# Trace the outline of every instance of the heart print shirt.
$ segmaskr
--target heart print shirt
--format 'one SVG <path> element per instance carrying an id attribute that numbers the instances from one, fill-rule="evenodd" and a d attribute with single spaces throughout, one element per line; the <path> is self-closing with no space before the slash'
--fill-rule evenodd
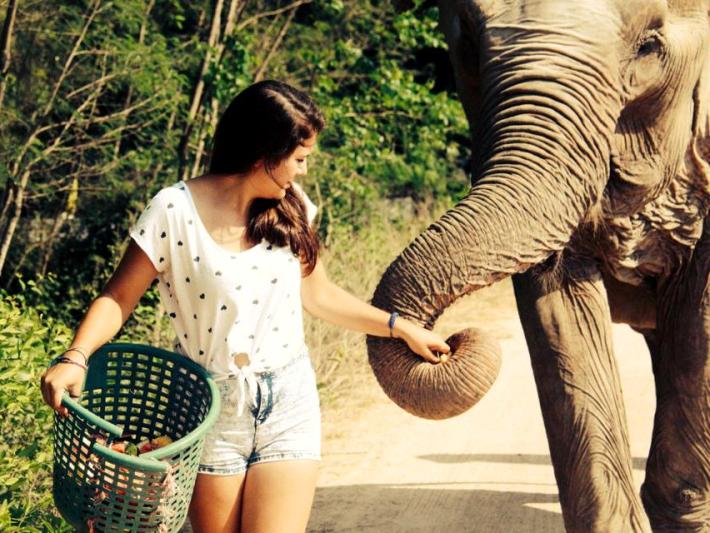
<path id="1" fill-rule="evenodd" d="M 242 252 L 229 251 L 215 242 L 202 223 L 188 187 L 182 181 L 158 191 L 128 234 L 146 254 L 159 273 L 158 284 L 161 301 L 169 314 L 176 336 L 174 348 L 216 375 L 238 373 L 237 354 L 246 354 L 249 368 L 253 372 L 276 369 L 307 353 L 304 337 L 301 296 L 301 265 L 289 247 L 278 247 L 265 240 Z M 309 223 L 315 216 L 317 208 L 294 182 L 293 187 L 300 193 L 306 206 Z"/>

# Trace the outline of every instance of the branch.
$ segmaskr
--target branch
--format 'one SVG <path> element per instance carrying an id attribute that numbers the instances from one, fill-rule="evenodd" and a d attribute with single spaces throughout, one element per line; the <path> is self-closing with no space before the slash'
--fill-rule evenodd
<path id="1" fill-rule="evenodd" d="M 290 11 L 286 19 L 279 32 L 275 38 L 266 56 L 257 70 L 254 76 L 254 82 L 258 82 L 262 80 L 269 62 L 270 62 L 284 37 L 286 34 L 300 4 L 299 4 Z"/>
<path id="2" fill-rule="evenodd" d="M 97 117 L 90 117 L 81 121 L 75 122 L 76 126 L 84 128 L 91 125 L 102 124 L 118 118 L 124 118 L 136 110 L 144 106 L 161 95 L 161 93 L 154 93 L 148 97 L 126 108 L 121 109 L 121 110 L 110 114 Z"/>
<path id="3" fill-rule="evenodd" d="M 314 0 L 297 0 L 297 1 L 289 5 L 275 10 L 263 12 L 251 17 L 238 25 L 237 27 L 237 31 L 241 31 L 246 27 L 258 21 L 259 19 L 283 13 L 292 9 L 296 10 L 299 6 L 310 3 Z"/>
<path id="4" fill-rule="evenodd" d="M 76 89 L 66 95 L 66 99 L 70 99 L 78 94 L 95 87 L 97 85 L 102 85 L 107 82 L 113 79 L 118 77 L 121 73 L 112 73 L 100 77 L 88 83 L 83 86 Z"/>
<path id="5" fill-rule="evenodd" d="M 187 165 L 188 157 L 189 143 L 193 128 L 195 119 L 202 103 L 205 85 L 205 80 L 216 44 L 218 43 L 221 30 L 221 14 L 223 7 L 223 0 L 216 0 L 215 6 L 213 12 L 207 46 L 194 88 L 188 113 L 184 128 L 182 133 L 178 150 L 179 163 L 178 174 L 181 179 L 185 179 L 188 171 Z"/>
<path id="6" fill-rule="evenodd" d="M 51 109 L 57 94 L 80 47 L 88 31 L 89 27 L 100 10 L 101 0 L 94 0 L 90 13 L 79 35 L 76 40 L 72 49 L 64 64 L 62 71 L 54 87 L 51 95 L 41 115 L 43 117 L 47 115 Z"/>

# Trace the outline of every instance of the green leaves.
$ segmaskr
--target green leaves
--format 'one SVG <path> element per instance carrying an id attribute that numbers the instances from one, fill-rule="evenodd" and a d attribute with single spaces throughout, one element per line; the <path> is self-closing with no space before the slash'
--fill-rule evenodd
<path id="1" fill-rule="evenodd" d="M 346 10 L 328 8 L 318 1 L 299 22 L 298 29 L 290 32 L 281 54 L 288 69 L 275 68 L 278 74 L 309 90 L 327 117 L 329 127 L 321 134 L 319 155 L 308 179 L 319 183 L 326 214 L 322 227 L 331 229 L 333 222 L 358 226 L 360 221 L 369 217 L 373 199 L 382 196 L 393 198 L 410 196 L 418 200 L 445 195 L 455 201 L 468 187 L 468 180 L 461 167 L 468 155 L 468 146 L 461 144 L 461 139 L 468 139 L 468 128 L 461 107 L 454 94 L 433 93 L 435 70 L 418 52 L 434 48 L 444 48 L 445 43 L 437 28 L 437 9 L 417 7 L 413 10 L 397 15 L 390 3 L 359 0 L 349 3 Z"/>
<path id="2" fill-rule="evenodd" d="M 446 46 L 443 36 L 438 30 L 438 10 L 435 8 L 430 8 L 423 12 L 414 10 L 406 11 L 396 17 L 394 21 L 393 25 L 398 37 L 400 44 L 405 47 L 413 50 L 426 47 L 439 48 L 445 48 Z"/>
<path id="3" fill-rule="evenodd" d="M 18 18 L 8 90 L 0 116 L 0 186 L 19 177 L 10 171 L 25 148 L 23 164 L 36 159 L 2 283 L 10 292 L 0 292 L 0 456 L 0 530 L 4 532 L 69 531 L 53 510 L 50 478 L 52 413 L 39 396 L 39 379 L 51 357 L 70 343 L 73 328 L 108 280 L 126 245 L 128 229 L 155 190 L 177 180 L 178 152 L 195 150 L 201 134 L 208 149 L 213 131 L 210 117 L 214 101 L 222 111 L 237 92 L 251 84 L 289 13 L 265 15 L 285 5 L 273 0 L 248 2 L 223 50 L 209 65 L 202 102 L 202 118 L 185 147 L 180 144 L 210 30 L 212 2 L 157 0 L 149 14 L 145 0 L 103 1 L 74 56 L 72 52 L 90 13 L 91 2 L 47 2 L 25 4 Z M 392 3 L 369 0 L 317 0 L 301 6 L 269 62 L 265 77 L 285 80 L 309 92 L 323 110 L 328 122 L 304 185 L 320 207 L 321 234 L 328 245 L 346 236 L 354 242 L 372 240 L 373 220 L 386 226 L 388 235 L 401 224 L 412 229 L 410 206 L 451 204 L 469 185 L 461 166 L 468 155 L 468 129 L 456 95 L 437 91 L 436 71 L 421 51 L 444 48 L 443 37 L 438 33 L 435 8 L 423 8 L 420 0 L 414 10 L 396 15 Z M 170 347 L 172 334 L 155 286 L 148 290 L 119 335 L 120 339 Z M 76 207 L 55 233 L 53 228 L 64 212 L 74 182 L 78 181 Z M 362 255 L 396 245 L 377 242 Z M 337 346 L 326 353 L 343 353 Z"/>
<path id="4" fill-rule="evenodd" d="M 22 299 L 2 294 L 0 298 L 0 412 L 4 413 L 0 421 L 0 530 L 10 532 L 41 531 L 70 531 L 54 510 L 51 495 L 51 431 L 53 412 L 42 401 L 39 388 L 40 377 L 46 368 L 52 353 L 57 353 L 68 341 L 70 333 L 66 327 L 52 319 L 48 319 L 24 305 Z"/>

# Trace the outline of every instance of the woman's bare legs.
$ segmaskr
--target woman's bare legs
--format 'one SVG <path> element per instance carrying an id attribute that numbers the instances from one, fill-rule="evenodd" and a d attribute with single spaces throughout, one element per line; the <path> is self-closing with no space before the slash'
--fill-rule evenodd
<path id="1" fill-rule="evenodd" d="M 239 522 L 245 484 L 245 473 L 226 476 L 219 475 L 203 474 L 197 474 L 196 483 L 189 509 L 189 519 L 194 533 L 239 533 Z"/>
<path id="2" fill-rule="evenodd" d="M 258 463 L 250 467 L 246 478 L 241 518 L 241 531 L 245 533 L 303 533 L 306 529 L 315 491 L 318 469 L 318 462 L 309 460 L 295 460 Z"/>

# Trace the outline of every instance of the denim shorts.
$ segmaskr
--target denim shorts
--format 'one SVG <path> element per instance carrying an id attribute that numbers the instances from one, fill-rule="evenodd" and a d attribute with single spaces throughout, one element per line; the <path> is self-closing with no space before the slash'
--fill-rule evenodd
<path id="1" fill-rule="evenodd" d="M 253 372 L 249 381 L 232 378 L 218 381 L 222 404 L 219 417 L 206 436 L 198 472 L 217 475 L 233 475 L 245 472 L 249 466 L 262 462 L 294 460 L 320 460 L 321 431 L 320 424 L 320 408 L 315 375 L 309 356 L 304 355 L 278 369 L 264 372 Z"/>

